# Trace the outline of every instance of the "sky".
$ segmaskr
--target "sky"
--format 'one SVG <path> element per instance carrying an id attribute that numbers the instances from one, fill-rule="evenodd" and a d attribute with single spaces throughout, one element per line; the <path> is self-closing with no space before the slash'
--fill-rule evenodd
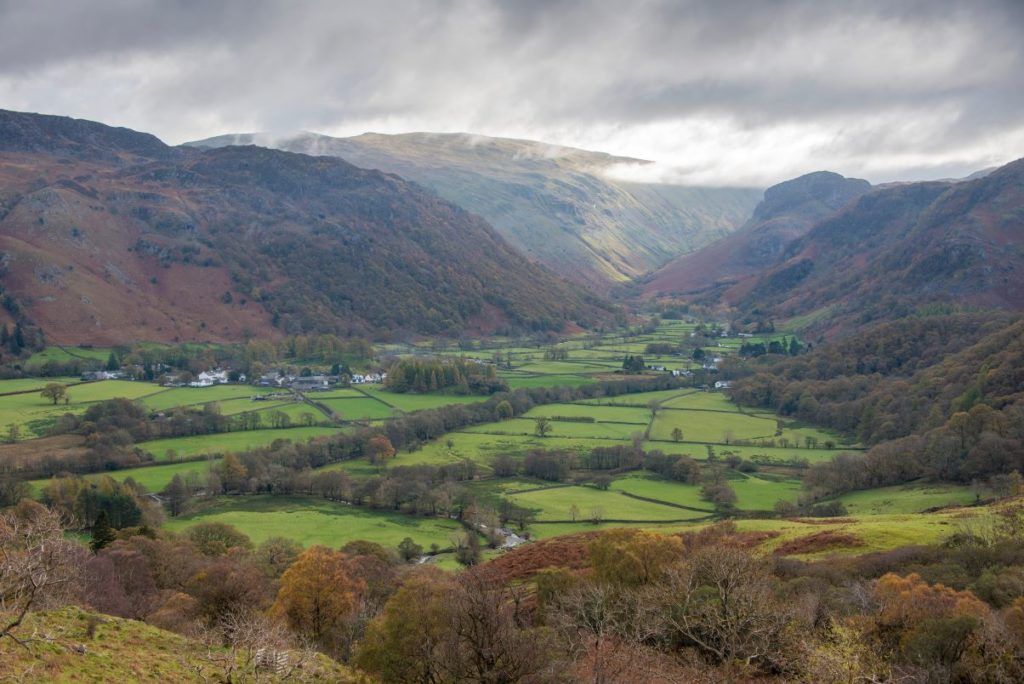
<path id="1" fill-rule="evenodd" d="M 226 133 L 312 131 L 341 137 L 366 132 L 454 131 L 531 139 L 652 160 L 654 165 L 616 167 L 613 173 L 629 179 L 687 184 L 764 186 L 821 168 L 878 182 L 957 177 L 1024 156 L 1024 0 L 706 0 L 467 0 L 347 2 L 236 0 L 0 0 L 0 108 L 72 116 L 152 132 L 171 145 Z"/>

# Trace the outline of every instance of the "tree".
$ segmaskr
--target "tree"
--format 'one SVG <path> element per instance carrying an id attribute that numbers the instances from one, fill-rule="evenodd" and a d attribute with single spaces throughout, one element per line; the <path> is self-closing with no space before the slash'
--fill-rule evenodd
<path id="1" fill-rule="evenodd" d="M 284 618 L 293 631 L 329 652 L 335 652 L 342 641 L 350 619 L 356 611 L 358 595 L 366 588 L 363 582 L 352 577 L 346 564 L 346 554 L 320 546 L 313 546 L 304 552 L 282 575 L 280 589 L 272 608 L 272 613 Z"/>
<path id="2" fill-rule="evenodd" d="M 246 550 L 252 549 L 252 543 L 249 537 L 233 526 L 223 522 L 202 522 L 189 528 L 186 535 L 198 548 L 201 553 L 208 556 L 220 556 L 235 548 Z"/>
<path id="3" fill-rule="evenodd" d="M 367 455 L 371 463 L 375 465 L 381 465 L 389 459 L 395 456 L 396 450 L 386 435 L 375 435 L 368 440 L 366 446 Z"/>
<path id="4" fill-rule="evenodd" d="M 12 444 L 17 442 L 20 436 L 20 427 L 16 424 L 11 423 L 8 427 L 7 432 L 7 442 Z"/>
<path id="5" fill-rule="evenodd" d="M 238 456 L 232 453 L 228 453 L 224 457 L 218 469 L 223 492 L 242 491 L 245 489 L 248 476 L 248 470 L 238 457 Z"/>
<path id="6" fill-rule="evenodd" d="M 457 561 L 461 564 L 468 567 L 473 566 L 479 563 L 481 558 L 481 550 L 479 537 L 475 531 L 468 531 L 457 539 L 455 555 Z"/>
<path id="7" fill-rule="evenodd" d="M 671 432 L 671 437 L 674 442 L 681 442 L 684 437 L 683 431 L 679 427 L 675 427 Z"/>
<path id="8" fill-rule="evenodd" d="M 382 681 L 413 684 L 445 681 L 447 643 L 449 639 L 451 595 L 454 589 L 452 577 L 434 567 L 422 567 L 416 569 L 386 603 L 382 612 L 368 625 L 365 636 L 359 645 L 355 660 L 360 668 L 379 676 Z"/>
<path id="9" fill-rule="evenodd" d="M 796 647 L 787 641 L 792 609 L 777 600 L 772 592 L 773 579 L 766 561 L 755 557 L 745 550 L 714 544 L 698 549 L 667 574 L 667 579 L 658 585 L 656 601 L 666 608 L 662 613 L 667 624 L 670 638 L 684 640 L 692 644 L 709 660 L 715 663 L 727 663 L 739 660 L 750 664 L 770 662 L 780 653 L 790 652 Z"/>
<path id="10" fill-rule="evenodd" d="M 41 392 L 41 396 L 52 401 L 53 405 L 56 405 L 59 401 L 67 396 L 67 390 L 65 386 L 58 383 L 48 383 Z"/>
<path id="11" fill-rule="evenodd" d="M 175 474 L 170 482 L 164 490 L 164 494 L 167 499 L 167 505 L 172 517 L 178 515 L 183 512 L 187 503 L 191 496 L 191 492 L 184 482 L 180 474 Z"/>
<path id="12" fill-rule="evenodd" d="M 405 537 L 398 545 L 398 551 L 401 558 L 408 563 L 418 558 L 422 555 L 423 549 L 421 545 L 415 543 L 413 539 L 409 537 Z"/>
<path id="13" fill-rule="evenodd" d="M 548 418 L 542 416 L 535 419 L 535 436 L 543 438 L 549 435 L 553 428 Z"/>
<path id="14" fill-rule="evenodd" d="M 280 577 L 287 569 L 303 552 L 302 545 L 291 539 L 280 537 L 270 537 L 258 546 L 255 553 L 256 560 L 271 577 Z"/>
<path id="15" fill-rule="evenodd" d="M 111 351 L 108 357 L 105 367 L 107 371 L 117 371 L 120 367 L 120 363 L 115 353 Z"/>
<path id="16" fill-rule="evenodd" d="M 56 513 L 34 502 L 26 502 L 0 514 L 0 603 L 3 619 L 0 623 L 0 640 L 6 637 L 24 645 L 15 633 L 30 610 L 45 602 L 60 604 L 74 593 L 84 562 L 84 549 L 74 541 L 65 538 L 60 519 Z"/>
<path id="17" fill-rule="evenodd" d="M 495 413 L 498 420 L 506 420 L 514 417 L 514 410 L 510 402 L 506 400 L 503 400 L 499 402 L 495 408 Z"/>
<path id="18" fill-rule="evenodd" d="M 116 539 L 116 534 L 110 524 L 106 510 L 100 510 L 91 530 L 91 536 L 90 547 L 93 552 L 98 552 Z"/>

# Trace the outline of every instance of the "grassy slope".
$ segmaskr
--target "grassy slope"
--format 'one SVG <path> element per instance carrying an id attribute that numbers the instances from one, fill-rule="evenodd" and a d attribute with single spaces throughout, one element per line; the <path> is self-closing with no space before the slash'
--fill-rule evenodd
<path id="1" fill-rule="evenodd" d="M 205 676 L 217 681 L 217 670 L 209 657 L 211 649 L 204 644 L 141 622 L 96 614 L 72 607 L 59 610 L 31 614 L 19 633 L 23 636 L 36 632 L 49 636 L 46 641 L 33 642 L 27 651 L 8 639 L 0 640 L 0 681 L 65 682 L 186 682 L 201 681 L 193 667 L 198 667 Z M 344 682 L 357 681 L 350 670 L 319 655 L 307 670 L 325 681 Z M 99 618 L 92 638 L 86 632 L 91 618 Z M 221 659 L 227 656 L 227 650 L 212 646 L 212 653 Z"/>

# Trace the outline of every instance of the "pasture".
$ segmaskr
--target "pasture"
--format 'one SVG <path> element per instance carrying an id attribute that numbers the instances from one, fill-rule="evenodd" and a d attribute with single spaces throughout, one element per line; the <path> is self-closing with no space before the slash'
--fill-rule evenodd
<path id="1" fill-rule="evenodd" d="M 168 519 L 165 526 L 173 531 L 182 531 L 199 522 L 223 522 L 234 526 L 247 535 L 257 544 L 271 537 L 288 537 L 306 546 L 321 545 L 337 548 L 351 541 L 370 540 L 394 549 L 406 536 L 426 548 L 435 543 L 442 548 L 451 547 L 451 538 L 463 530 L 455 520 L 417 517 L 382 511 L 373 511 L 315 498 L 274 496 L 249 496 L 244 497 L 217 497 L 210 504 L 190 515 Z"/>
<path id="2" fill-rule="evenodd" d="M 603 520 L 647 522 L 680 521 L 704 517 L 705 514 L 662 504 L 639 500 L 625 495 L 620 491 L 609 490 L 605 491 L 589 486 L 570 485 L 544 488 L 529 491 L 506 494 L 506 498 L 518 505 L 536 511 L 538 521 L 581 522 L 597 519 Z"/>
<path id="3" fill-rule="evenodd" d="M 169 451 L 173 451 L 180 459 L 201 455 L 238 452 L 268 445 L 279 439 L 294 441 L 305 441 L 312 438 L 337 434 L 340 428 L 320 427 L 296 427 L 279 429 L 264 429 L 162 439 L 139 443 L 138 447 L 153 455 L 156 460 L 163 461 Z"/>

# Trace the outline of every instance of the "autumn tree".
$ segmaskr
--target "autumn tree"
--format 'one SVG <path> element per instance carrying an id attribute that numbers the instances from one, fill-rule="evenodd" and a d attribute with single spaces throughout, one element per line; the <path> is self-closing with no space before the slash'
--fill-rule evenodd
<path id="1" fill-rule="evenodd" d="M 379 676 L 382 681 L 413 684 L 444 681 L 446 669 L 445 655 L 449 634 L 450 597 L 454 588 L 451 576 L 433 567 L 422 567 L 416 569 L 386 603 L 381 614 L 370 623 L 357 652 L 355 660 L 359 667 Z"/>
<path id="2" fill-rule="evenodd" d="M 386 435 L 375 435 L 368 440 L 366 446 L 367 455 L 371 463 L 375 465 L 381 465 L 395 456 L 396 450 Z"/>
<path id="3" fill-rule="evenodd" d="M 313 546 L 304 552 L 282 575 L 280 589 L 271 611 L 284 619 L 294 632 L 329 652 L 335 652 L 344 638 L 348 621 L 357 608 L 358 595 L 366 588 L 363 582 L 352 578 L 343 553 L 320 546 Z"/>
<path id="4" fill-rule="evenodd" d="M 54 405 L 55 405 L 67 395 L 67 390 L 64 385 L 57 383 L 48 383 L 41 392 L 41 396 L 46 399 L 50 399 Z"/>
<path id="5" fill-rule="evenodd" d="M 193 542 L 201 553 L 208 556 L 218 556 L 226 554 L 229 550 L 236 548 L 246 550 L 252 549 L 252 543 L 249 537 L 233 526 L 223 522 L 203 522 L 190 527 L 186 533 L 187 538 Z"/>
<path id="6" fill-rule="evenodd" d="M 595 576 L 605 583 L 628 586 L 638 586 L 651 583 L 664 577 L 670 568 L 683 558 L 683 543 L 679 537 L 659 534 L 652 532 L 623 529 L 603 533 L 590 543 L 588 550 Z"/>

